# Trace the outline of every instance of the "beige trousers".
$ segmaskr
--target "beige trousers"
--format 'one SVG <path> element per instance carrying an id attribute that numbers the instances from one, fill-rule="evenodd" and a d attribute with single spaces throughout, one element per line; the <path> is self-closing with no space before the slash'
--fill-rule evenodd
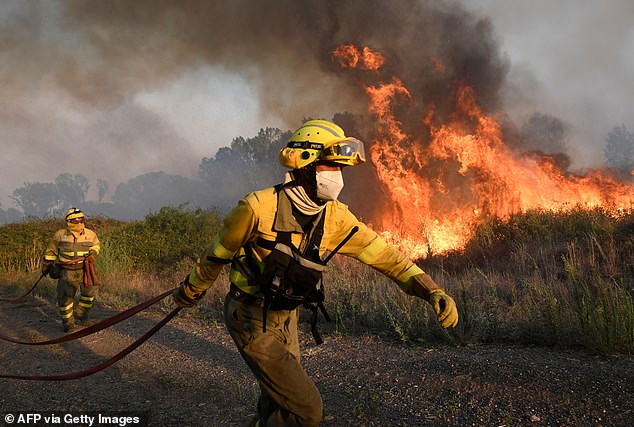
<path id="1" fill-rule="evenodd" d="M 289 426 L 318 426 L 323 413 L 323 403 L 318 389 L 301 366 L 298 337 L 298 310 L 268 310 L 267 316 L 266 333 L 262 331 L 262 304 L 246 304 L 230 292 L 225 299 L 224 312 L 226 326 L 243 358 L 259 382 L 261 393 L 258 403 L 257 416 L 260 420 L 260 424 L 268 427 Z"/>

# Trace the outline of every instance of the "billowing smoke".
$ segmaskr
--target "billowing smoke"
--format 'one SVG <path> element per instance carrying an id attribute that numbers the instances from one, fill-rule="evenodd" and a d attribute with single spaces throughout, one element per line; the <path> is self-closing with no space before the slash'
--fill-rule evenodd
<path id="1" fill-rule="evenodd" d="M 64 3 L 61 24 L 74 28 L 78 46 L 83 53 L 59 62 L 52 71 L 54 80 L 78 100 L 94 107 L 105 108 L 119 105 L 143 90 L 164 85 L 186 71 L 204 64 L 221 67 L 233 74 L 240 74 L 258 89 L 262 111 L 269 111 L 294 125 L 312 111 L 322 112 L 327 105 L 356 107 L 357 111 L 364 111 L 365 100 L 356 85 L 350 84 L 355 75 L 343 73 L 331 54 L 334 49 L 345 42 L 369 46 L 384 53 L 389 58 L 383 73 L 397 75 L 404 80 L 416 99 L 443 109 L 451 98 L 452 87 L 458 78 L 466 79 L 479 95 L 479 100 L 486 110 L 495 108 L 499 105 L 498 91 L 504 83 L 508 65 L 501 56 L 489 21 L 472 15 L 459 4 L 445 1 L 380 0 L 332 1 L 310 0 L 305 1 L 281 0 L 257 2 L 245 0 L 231 1 L 116 1 L 89 3 L 79 0 Z"/>
<path id="2" fill-rule="evenodd" d="M 490 23 L 465 11 L 459 4 L 445 1 L 295 1 L 291 0 L 259 1 L 156 0 L 89 2 L 79 0 L 58 2 L 3 2 L 1 22 L 4 70 L 1 79 L 0 121 L 3 126 L 2 145 L 5 159 L 6 193 L 26 181 L 50 181 L 60 172 L 83 173 L 92 179 L 103 178 L 113 181 L 111 186 L 137 175 L 157 169 L 192 177 L 202 156 L 178 128 L 188 125 L 170 123 L 139 100 L 157 91 L 164 91 L 205 67 L 235 76 L 252 88 L 250 96 L 243 96 L 244 111 L 252 115 L 255 103 L 262 127 L 273 123 L 291 130 L 307 117 L 331 117 L 336 112 L 366 113 L 367 98 L 355 80 L 373 78 L 342 71 L 331 52 L 344 42 L 365 45 L 384 53 L 388 60 L 379 77 L 398 75 L 412 91 L 414 104 L 401 116 L 409 128 L 419 126 L 423 104 L 447 110 L 457 76 L 468 80 L 478 93 L 484 109 L 494 109 L 500 104 L 498 94 L 508 67 L 499 54 Z M 186 108 L 189 98 L 204 97 L 208 86 L 187 86 L 176 102 Z M 214 155 L 215 147 L 229 144 L 210 131 L 208 156 Z M 371 137 L 372 130 L 358 125 L 363 137 Z M 213 117 L 202 115 L 191 120 L 215 122 Z"/>
<path id="3" fill-rule="evenodd" d="M 433 106 L 439 119 L 451 112 L 457 83 L 461 81 L 474 88 L 485 111 L 494 111 L 500 105 L 499 92 L 504 83 L 508 65 L 501 56 L 489 21 L 469 13 L 459 4 L 450 2 L 401 0 L 386 2 L 378 0 L 336 1 L 210 1 L 202 0 L 181 2 L 128 1 L 88 3 L 80 1 L 69 3 L 63 19 L 65 25 L 77 28 L 76 37 L 90 48 L 86 55 L 96 58 L 87 65 L 85 61 L 65 62 L 56 70 L 54 80 L 75 98 L 93 108 L 111 108 L 127 101 L 140 91 L 163 85 L 190 69 L 203 64 L 222 67 L 232 74 L 238 74 L 258 89 L 260 110 L 282 118 L 291 129 L 304 118 L 326 112 L 349 110 L 359 113 L 366 112 L 367 98 L 358 83 L 389 80 L 390 76 L 399 76 L 412 94 L 411 100 L 399 115 L 406 129 L 415 133 L 421 126 L 425 110 Z M 332 54 L 333 50 L 345 43 L 371 47 L 386 56 L 386 65 L 378 71 L 343 70 Z M 382 208 L 376 203 L 366 204 L 367 198 L 354 198 L 364 186 L 378 186 L 369 168 L 350 172 L 350 182 L 343 197 L 371 218 L 373 208 Z M 371 127 L 349 124 L 367 140 L 373 137 Z"/>
<path id="4" fill-rule="evenodd" d="M 465 84 L 474 89 L 483 112 L 503 119 L 502 92 L 510 68 L 489 19 L 468 11 L 460 2 L 433 0 L 326 0 L 219 1 L 213 0 L 116 0 L 101 2 L 71 0 L 44 2 L 3 2 L 0 6 L 0 26 L 4 68 L 0 88 L 0 119 L 4 162 L 6 192 L 27 181 L 49 180 L 62 172 L 81 173 L 92 179 L 105 178 L 113 188 L 120 182 L 155 169 L 194 178 L 202 156 L 213 156 L 217 148 L 231 141 L 218 135 L 228 124 L 202 111 L 188 110 L 188 105 L 201 105 L 201 99 L 218 97 L 201 75 L 210 70 L 249 88 L 235 95 L 240 97 L 235 116 L 238 123 L 247 116 L 265 126 L 274 125 L 287 129 L 295 128 L 304 118 L 330 118 L 337 112 L 352 112 L 341 117 L 347 130 L 371 142 L 375 132 L 367 110 L 367 97 L 362 87 L 398 76 L 412 95 L 396 114 L 405 131 L 424 136 L 423 116 L 433 107 L 435 120 L 441 121 L 452 112 L 457 85 Z M 331 53 L 342 44 L 369 47 L 385 56 L 385 65 L 378 70 L 344 69 Z M 361 186 L 378 185 L 370 167 L 349 171 L 348 198 Z M 196 122 L 209 122 L 202 139 L 208 146 L 202 154 L 186 130 Z M 157 106 L 155 93 L 174 93 L 174 102 Z M 252 135 L 245 128 L 230 137 Z M 171 122 L 165 119 L 166 111 L 174 116 Z"/>

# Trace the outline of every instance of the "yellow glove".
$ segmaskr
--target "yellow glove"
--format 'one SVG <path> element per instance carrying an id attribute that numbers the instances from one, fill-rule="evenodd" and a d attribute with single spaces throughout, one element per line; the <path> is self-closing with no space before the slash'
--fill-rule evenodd
<path id="1" fill-rule="evenodd" d="M 447 328 L 456 326 L 458 322 L 458 312 L 454 300 L 441 289 L 436 289 L 431 291 L 429 298 L 429 302 L 432 306 L 438 318 L 438 320 L 442 327 Z"/>
<path id="2" fill-rule="evenodd" d="M 444 292 L 428 274 L 423 273 L 412 277 L 411 284 L 408 293 L 421 298 L 429 302 L 432 306 L 437 316 L 440 323 L 443 327 L 456 327 L 458 320 L 458 312 L 454 300 Z"/>
<path id="3" fill-rule="evenodd" d="M 172 294 L 172 298 L 177 305 L 183 308 L 187 308 L 195 306 L 202 298 L 205 294 L 207 290 L 201 290 L 197 288 L 190 284 L 187 276 L 174 290 Z"/>

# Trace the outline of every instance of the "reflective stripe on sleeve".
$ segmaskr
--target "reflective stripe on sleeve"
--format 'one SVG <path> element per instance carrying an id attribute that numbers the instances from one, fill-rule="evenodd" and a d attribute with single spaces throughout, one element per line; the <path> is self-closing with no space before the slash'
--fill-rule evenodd
<path id="1" fill-rule="evenodd" d="M 221 259 L 230 260 L 232 259 L 235 253 L 234 251 L 231 251 L 223 246 L 220 242 L 220 236 L 218 235 L 215 239 L 213 246 L 212 252 L 213 256 Z"/>

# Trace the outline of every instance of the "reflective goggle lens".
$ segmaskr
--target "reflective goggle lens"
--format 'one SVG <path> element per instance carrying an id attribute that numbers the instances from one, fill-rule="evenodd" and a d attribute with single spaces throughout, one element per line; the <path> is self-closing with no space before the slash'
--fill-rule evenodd
<path id="1" fill-rule="evenodd" d="M 327 156 L 331 155 L 343 157 L 348 158 L 352 158 L 358 155 L 361 159 L 365 159 L 364 147 L 362 142 L 353 138 L 349 138 L 351 139 L 344 140 L 324 150 L 324 154 Z"/>

